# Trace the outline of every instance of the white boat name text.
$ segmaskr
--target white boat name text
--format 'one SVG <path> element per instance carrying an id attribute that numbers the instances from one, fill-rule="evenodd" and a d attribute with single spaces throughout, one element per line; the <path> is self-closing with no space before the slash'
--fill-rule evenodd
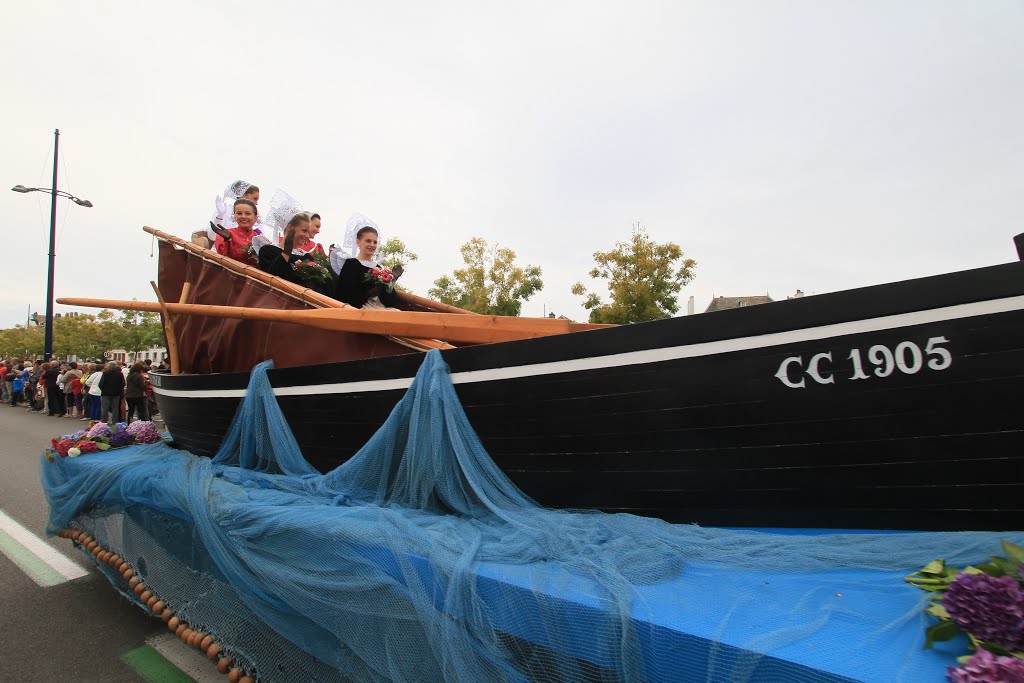
<path id="1" fill-rule="evenodd" d="M 865 360 L 860 349 L 854 347 L 846 358 L 852 363 L 852 374 L 847 380 L 865 380 L 874 377 L 883 378 L 888 377 L 898 370 L 905 375 L 916 374 L 926 368 L 937 371 L 947 370 L 952 364 L 952 354 L 940 345 L 949 343 L 944 336 L 929 338 L 923 350 L 913 341 L 902 341 L 893 349 L 879 344 L 871 346 L 866 353 L 867 362 L 872 366 L 865 370 Z M 805 366 L 802 356 L 791 356 L 782 361 L 775 375 L 785 386 L 795 389 L 807 387 L 806 377 L 818 384 L 835 384 L 835 375 L 832 370 L 833 352 L 821 352 L 811 356 Z M 791 379 L 792 366 L 801 373 L 797 382 Z"/>

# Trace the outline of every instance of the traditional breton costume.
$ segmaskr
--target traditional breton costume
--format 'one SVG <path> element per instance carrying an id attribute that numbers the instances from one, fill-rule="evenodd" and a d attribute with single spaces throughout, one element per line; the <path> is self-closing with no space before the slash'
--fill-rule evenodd
<path id="1" fill-rule="evenodd" d="M 284 252 L 280 244 L 289 222 L 299 213 L 303 211 L 301 203 L 286 192 L 278 189 L 270 201 L 270 209 L 264 224 L 266 228 L 261 234 L 254 237 L 252 243 L 258 257 L 258 265 L 260 269 L 288 281 L 313 288 L 323 294 L 329 295 L 333 294 L 330 282 L 320 285 L 315 285 L 302 281 L 295 269 L 295 262 L 313 260 L 315 249 L 306 244 L 305 248 L 293 246 L 289 260 L 285 260 L 282 256 Z M 271 236 L 279 236 L 275 239 Z"/>
<path id="2" fill-rule="evenodd" d="M 218 195 L 215 200 L 215 210 L 210 220 L 211 224 L 228 229 L 233 229 L 238 227 L 233 218 L 234 208 L 234 202 L 251 188 L 252 184 L 243 180 L 236 180 L 225 189 L 223 195 Z M 211 225 L 207 230 L 207 234 L 211 242 L 215 243 L 218 236 Z M 256 223 L 253 227 L 258 232 L 262 231 L 261 217 L 257 215 Z"/>
<path id="3" fill-rule="evenodd" d="M 355 213 L 347 220 L 345 238 L 341 247 L 332 251 L 330 258 L 332 268 L 338 276 L 336 283 L 335 298 L 356 308 L 375 309 L 381 310 L 396 309 L 398 298 L 394 292 L 387 292 L 365 279 L 366 274 L 373 268 L 379 267 L 380 263 L 370 260 L 365 261 L 358 259 L 358 247 L 356 243 L 356 234 L 362 227 L 370 227 L 377 231 L 378 244 L 383 244 L 379 228 L 374 222 L 361 214 Z"/>
<path id="4" fill-rule="evenodd" d="M 229 229 L 230 239 L 226 240 L 220 235 L 215 235 L 213 247 L 216 252 L 233 259 L 249 265 L 257 265 L 257 260 L 249 250 L 250 246 L 259 235 L 259 230 L 255 228 L 242 228 L 237 226 Z"/>

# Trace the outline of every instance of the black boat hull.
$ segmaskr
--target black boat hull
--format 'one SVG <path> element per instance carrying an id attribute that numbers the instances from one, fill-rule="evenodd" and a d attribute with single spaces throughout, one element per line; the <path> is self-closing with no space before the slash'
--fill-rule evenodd
<path id="1" fill-rule="evenodd" d="M 632 513 L 706 525 L 919 529 L 1024 529 L 1024 421 L 1018 404 L 1024 392 L 1024 265 L 1018 263 L 702 315 L 517 342 L 466 347 L 443 352 L 467 415 L 494 459 L 524 491 L 545 505 Z M 353 455 L 390 413 L 419 366 L 421 355 L 410 355 L 273 370 L 269 375 L 306 459 L 325 472 Z M 194 453 L 215 453 L 239 402 L 248 374 L 154 376 L 161 413 L 176 442 Z"/>

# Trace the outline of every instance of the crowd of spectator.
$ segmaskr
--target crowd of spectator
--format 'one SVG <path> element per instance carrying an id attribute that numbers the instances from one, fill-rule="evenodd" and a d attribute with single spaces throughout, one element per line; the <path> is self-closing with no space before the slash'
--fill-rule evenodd
<path id="1" fill-rule="evenodd" d="M 151 360 L 137 362 L 130 366 L 117 361 L 101 362 L 63 362 L 55 360 L 45 362 L 41 359 L 0 359 L 0 401 L 11 407 L 24 407 L 25 411 L 55 417 L 112 423 L 154 419 L 158 411 L 148 373 L 155 368 Z M 156 369 L 167 369 L 165 360 Z"/>

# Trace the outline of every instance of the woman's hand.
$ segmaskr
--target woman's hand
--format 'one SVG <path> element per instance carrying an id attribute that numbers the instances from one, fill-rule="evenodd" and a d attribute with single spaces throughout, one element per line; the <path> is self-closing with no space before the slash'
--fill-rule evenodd
<path id="1" fill-rule="evenodd" d="M 211 221 L 210 224 L 211 228 L 214 232 L 216 234 L 224 239 L 225 241 L 230 242 L 232 238 L 230 231 L 222 226 L 216 224 Z"/>

